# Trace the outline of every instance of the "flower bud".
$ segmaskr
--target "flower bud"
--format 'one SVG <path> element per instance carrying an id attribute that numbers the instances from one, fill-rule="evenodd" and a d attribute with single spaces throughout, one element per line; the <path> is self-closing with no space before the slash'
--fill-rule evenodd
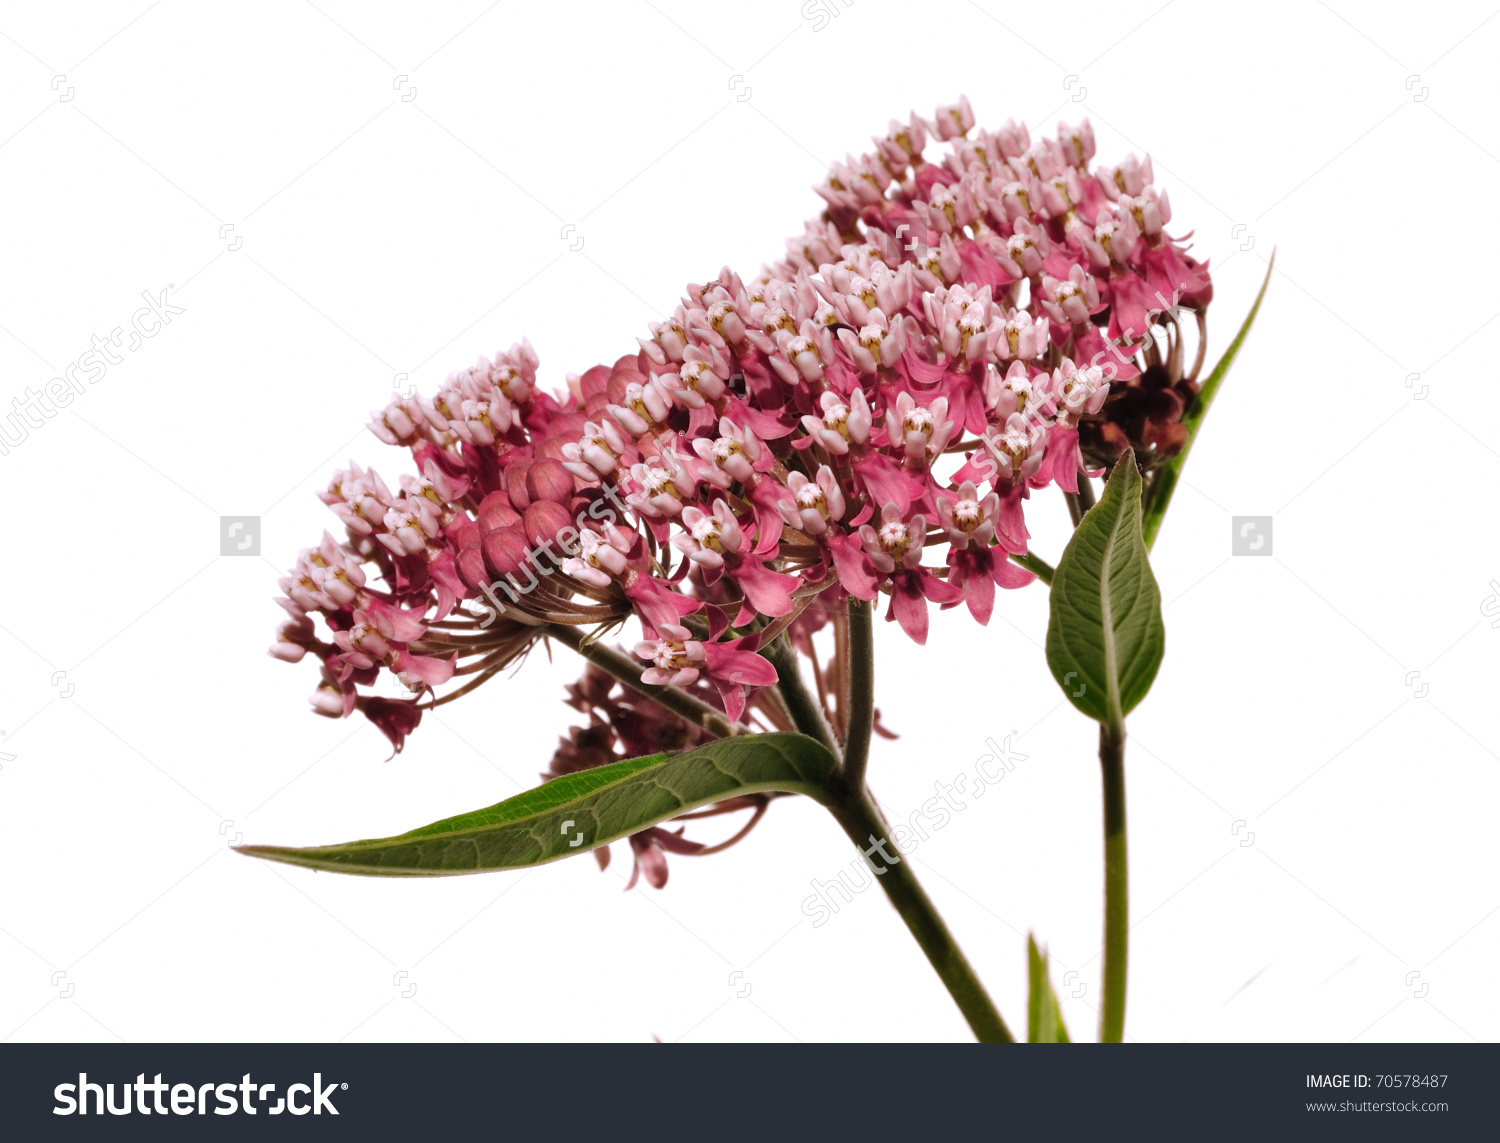
<path id="1" fill-rule="evenodd" d="M 533 462 L 525 474 L 525 484 L 532 504 L 542 501 L 566 504 L 574 492 L 574 477 L 560 461 L 555 459 L 541 459 Z"/>
<path id="2" fill-rule="evenodd" d="M 532 549 L 520 527 L 511 526 L 497 529 L 486 535 L 481 548 L 484 562 L 491 575 L 498 578 L 519 573 Z"/>
<path id="3" fill-rule="evenodd" d="M 573 528 L 573 519 L 564 505 L 551 500 L 537 500 L 528 507 L 523 515 L 522 530 L 526 539 L 536 546 L 557 542 L 558 536 L 563 530 Z"/>
<path id="4" fill-rule="evenodd" d="M 517 512 L 522 512 L 528 507 L 532 500 L 527 484 L 527 477 L 534 461 L 523 457 L 510 462 L 504 469 L 506 492 L 511 503 Z"/>
<path id="5" fill-rule="evenodd" d="M 476 591 L 490 580 L 481 546 L 477 544 L 463 548 L 456 559 L 459 576 L 468 588 Z"/>
<path id="6" fill-rule="evenodd" d="M 326 686 L 322 686 L 308 698 L 315 713 L 325 717 L 336 718 L 343 717 L 343 700 L 337 689 Z"/>
<path id="7" fill-rule="evenodd" d="M 512 506 L 507 494 L 501 490 L 487 494 L 481 502 L 477 518 L 478 528 L 481 536 L 498 528 L 519 524 L 521 516 Z"/>

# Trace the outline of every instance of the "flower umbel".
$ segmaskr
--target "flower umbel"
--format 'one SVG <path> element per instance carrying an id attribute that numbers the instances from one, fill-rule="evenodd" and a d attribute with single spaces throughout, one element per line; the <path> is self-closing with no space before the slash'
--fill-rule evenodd
<path id="1" fill-rule="evenodd" d="M 544 387 L 528 340 L 451 374 L 430 397 L 395 396 L 369 423 L 379 440 L 409 451 L 414 470 L 393 484 L 351 462 L 320 494 L 344 532 L 303 551 L 280 585 L 286 614 L 270 654 L 294 663 L 311 653 L 322 665 L 313 710 L 334 718 L 362 711 L 400 749 L 426 711 L 473 691 L 546 638 L 582 628 L 587 644 L 633 620 L 640 627 L 632 686 L 678 690 L 741 729 L 791 729 L 767 650 L 782 638 L 811 662 L 828 722 L 841 734 L 840 694 L 813 657 L 811 633 L 844 622 L 847 601 L 887 597 L 886 614 L 919 644 L 927 638 L 930 602 L 988 623 L 997 588 L 1022 588 L 1034 577 L 1011 560 L 1027 553 L 1026 501 L 1049 484 L 1076 495 L 1079 474 L 1110 465 L 1129 446 L 1147 470 L 1183 448 L 1181 416 L 1195 394 L 1210 275 L 1165 229 L 1172 215 L 1147 158 L 1091 168 L 1096 143 L 1088 121 L 1034 141 L 1024 125 L 979 130 L 966 99 L 896 125 L 871 153 L 834 166 L 817 192 L 827 206 L 777 261 L 747 280 L 729 269 L 688 288 L 677 309 L 620 358 Z M 702 740 L 709 731 L 591 665 L 569 699 L 591 721 L 564 739 L 551 775 Z M 708 847 L 656 826 L 631 838 L 637 873 L 657 888 L 666 882 L 666 855 L 708 853 Z M 1193 313 L 1201 330 L 1195 361 L 1185 362 L 1183 321 Z M 759 795 L 719 806 L 752 809 L 757 822 L 769 799 Z M 942 157 L 928 159 L 929 139 L 946 144 Z"/>

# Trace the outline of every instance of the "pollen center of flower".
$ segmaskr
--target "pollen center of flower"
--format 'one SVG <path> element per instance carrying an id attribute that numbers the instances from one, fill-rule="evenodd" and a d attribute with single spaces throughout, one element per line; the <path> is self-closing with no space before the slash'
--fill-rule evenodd
<path id="1" fill-rule="evenodd" d="M 776 307 L 768 309 L 763 320 L 762 327 L 764 332 L 770 335 L 781 329 L 792 331 L 796 329 L 795 324 L 790 314 L 784 308 Z"/>
<path id="2" fill-rule="evenodd" d="M 493 428 L 488 412 L 487 406 L 482 402 L 470 400 L 463 403 L 464 416 L 465 420 L 479 422 L 488 427 Z"/>
<path id="3" fill-rule="evenodd" d="M 725 302 L 720 302 L 714 304 L 707 312 L 710 323 L 716 331 L 722 332 L 722 324 L 727 317 L 736 313 L 735 307 L 731 303 Z"/>
<path id="4" fill-rule="evenodd" d="M 1088 378 L 1080 374 L 1075 373 L 1069 377 L 1062 387 L 1062 395 L 1067 406 L 1071 409 L 1075 409 L 1083 405 L 1094 392 L 1094 386 Z"/>
<path id="5" fill-rule="evenodd" d="M 1115 223 L 1109 222 L 1096 227 L 1095 234 L 1096 239 L 1110 257 L 1114 258 L 1112 247 L 1112 239 L 1118 229 Z"/>
<path id="6" fill-rule="evenodd" d="M 799 509 L 811 509 L 817 511 L 826 518 L 827 514 L 826 501 L 821 487 L 814 483 L 808 483 L 799 488 L 794 495 Z"/>
<path id="7" fill-rule="evenodd" d="M 692 662 L 683 643 L 665 640 L 659 640 L 652 661 L 657 668 L 664 670 L 677 670 L 691 666 Z"/>
<path id="8" fill-rule="evenodd" d="M 592 531 L 584 531 L 580 537 L 581 556 L 584 562 L 595 569 L 600 567 L 597 557 L 598 551 L 607 545 Z"/>
<path id="9" fill-rule="evenodd" d="M 977 500 L 970 498 L 957 500 L 952 511 L 954 522 L 964 531 L 971 532 L 976 529 L 982 521 L 983 517 Z"/>
<path id="10" fill-rule="evenodd" d="M 942 210 L 947 217 L 950 224 L 956 222 L 954 207 L 957 201 L 956 196 L 944 186 L 938 184 L 933 187 L 931 198 L 931 205 Z"/>
<path id="11" fill-rule="evenodd" d="M 900 561 L 911 544 L 911 537 L 907 525 L 898 521 L 883 523 L 877 534 L 882 549 L 895 560 Z"/>
<path id="12" fill-rule="evenodd" d="M 722 552 L 723 548 L 721 540 L 721 525 L 715 517 L 705 517 L 691 528 L 693 537 L 702 547 L 716 551 Z"/>
<path id="13" fill-rule="evenodd" d="M 1014 464 L 1021 464 L 1030 454 L 1030 442 L 1026 433 L 1012 430 L 1005 433 L 999 442 L 999 448 L 1008 454 Z"/>
<path id="14" fill-rule="evenodd" d="M 903 432 L 908 433 L 916 432 L 926 437 L 930 437 L 934 429 L 934 418 L 928 409 L 918 406 L 908 411 L 903 419 Z"/>

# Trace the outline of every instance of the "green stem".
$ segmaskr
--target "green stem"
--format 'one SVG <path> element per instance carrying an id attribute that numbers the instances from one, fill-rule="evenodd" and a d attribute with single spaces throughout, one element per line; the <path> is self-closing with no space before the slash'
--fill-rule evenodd
<path id="1" fill-rule="evenodd" d="M 864 785 L 870 739 L 873 725 L 874 685 L 873 603 L 850 597 L 847 610 L 848 650 L 846 669 L 847 693 L 844 697 L 847 729 L 844 750 L 844 773 L 851 787 L 858 789 Z"/>
<path id="2" fill-rule="evenodd" d="M 1024 553 L 1010 553 L 1009 559 L 1023 568 L 1032 572 L 1043 582 L 1051 586 L 1055 572 L 1055 567 L 1029 552 Z"/>
<path id="3" fill-rule="evenodd" d="M 858 849 L 875 856 L 877 842 L 885 847 L 871 861 L 876 878 L 921 948 L 980 1042 L 1014 1042 L 1013 1036 L 933 904 L 915 877 L 909 858 L 900 858 L 889 840 L 890 830 L 866 789 L 857 789 L 833 808 L 834 816 Z"/>
<path id="4" fill-rule="evenodd" d="M 651 685 L 641 682 L 642 664 L 605 645 L 590 641 L 582 630 L 571 625 L 551 624 L 545 628 L 546 635 L 569 647 L 629 687 L 716 737 L 723 738 L 750 733 L 749 728 L 729 720 L 722 711 L 676 687 Z"/>
<path id="5" fill-rule="evenodd" d="M 980 1042 L 1013 1042 L 1013 1037 L 932 902 L 916 878 L 910 861 L 897 855 L 890 831 L 863 781 L 863 759 L 859 763 L 860 781 L 852 782 L 847 760 L 830 782 L 828 808 L 858 849 L 875 855 L 878 841 L 889 856 L 871 862 L 877 879 Z M 861 743 L 856 754 L 866 758 L 873 715 L 872 604 L 849 608 L 849 661 L 845 664 L 851 696 L 847 749 Z M 761 651 L 779 672 L 778 688 L 799 731 L 820 741 L 838 757 L 839 753 L 818 703 L 801 678 L 795 650 L 783 636 Z M 860 730 L 863 710 L 865 728 Z"/>
<path id="6" fill-rule="evenodd" d="M 1100 723 L 1100 756 L 1103 784 L 1104 816 L 1105 895 L 1103 978 L 1099 1033 L 1100 1043 L 1120 1043 L 1123 1038 L 1126 1001 L 1128 954 L 1128 873 L 1124 760 L 1124 726 L 1113 727 Z"/>
<path id="7" fill-rule="evenodd" d="M 1094 506 L 1095 499 L 1090 478 L 1080 472 L 1078 480 L 1078 493 L 1072 493 L 1064 492 L 1073 526 L 1077 528 L 1088 510 Z"/>
<path id="8" fill-rule="evenodd" d="M 1093 507 L 1096 501 L 1091 479 L 1087 474 L 1080 473 L 1078 477 L 1078 497 L 1080 506 L 1084 514 Z"/>
<path id="9" fill-rule="evenodd" d="M 838 759 L 841 752 L 823 716 L 820 704 L 808 689 L 801 675 L 795 650 L 786 636 L 781 636 L 772 641 L 770 645 L 762 648 L 761 653 L 778 671 L 778 688 L 799 731 L 819 741 Z"/>
<path id="10" fill-rule="evenodd" d="M 1080 505 L 1079 497 L 1073 493 L 1069 493 L 1065 491 L 1064 495 L 1072 524 L 1075 529 L 1079 526 L 1083 517 L 1083 510 Z"/>

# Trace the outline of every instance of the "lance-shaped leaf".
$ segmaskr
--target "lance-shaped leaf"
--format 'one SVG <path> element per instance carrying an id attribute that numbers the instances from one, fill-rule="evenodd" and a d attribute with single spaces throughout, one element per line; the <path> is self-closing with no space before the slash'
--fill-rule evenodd
<path id="1" fill-rule="evenodd" d="M 1131 450 L 1118 459 L 1100 501 L 1082 518 L 1060 560 L 1051 586 L 1046 652 L 1050 669 L 1073 705 L 1089 717 L 1120 730 L 1125 716 L 1146 694 L 1158 670 L 1165 646 L 1159 591 L 1149 565 L 1142 533 L 1141 479 Z"/>
<path id="2" fill-rule="evenodd" d="M 751 793 L 777 791 L 826 798 L 824 787 L 836 763 L 820 742 L 794 733 L 767 733 L 718 740 L 689 751 L 635 758 L 561 777 L 488 808 L 446 819 L 395 837 L 308 848 L 241 846 L 240 853 L 280 862 L 343 873 L 386 876 L 442 876 L 531 867 L 589 851 L 700 806 Z"/>
<path id="3" fill-rule="evenodd" d="M 1028 1008 L 1028 1043 L 1069 1043 L 1070 1039 L 1062 1017 L 1059 1004 L 1050 980 L 1048 954 L 1040 950 L 1033 936 L 1028 934 L 1029 1001 Z"/>
<path id="4" fill-rule="evenodd" d="M 1253 305 L 1238 332 L 1221 359 L 1202 383 L 1196 396 L 1182 416 L 1181 423 L 1188 433 L 1180 451 L 1155 472 L 1144 509 L 1143 534 L 1148 550 L 1153 546 L 1187 458 L 1203 420 L 1225 376 L 1234 362 L 1256 318 L 1274 269 L 1275 255 L 1273 250 L 1264 280 Z"/>

